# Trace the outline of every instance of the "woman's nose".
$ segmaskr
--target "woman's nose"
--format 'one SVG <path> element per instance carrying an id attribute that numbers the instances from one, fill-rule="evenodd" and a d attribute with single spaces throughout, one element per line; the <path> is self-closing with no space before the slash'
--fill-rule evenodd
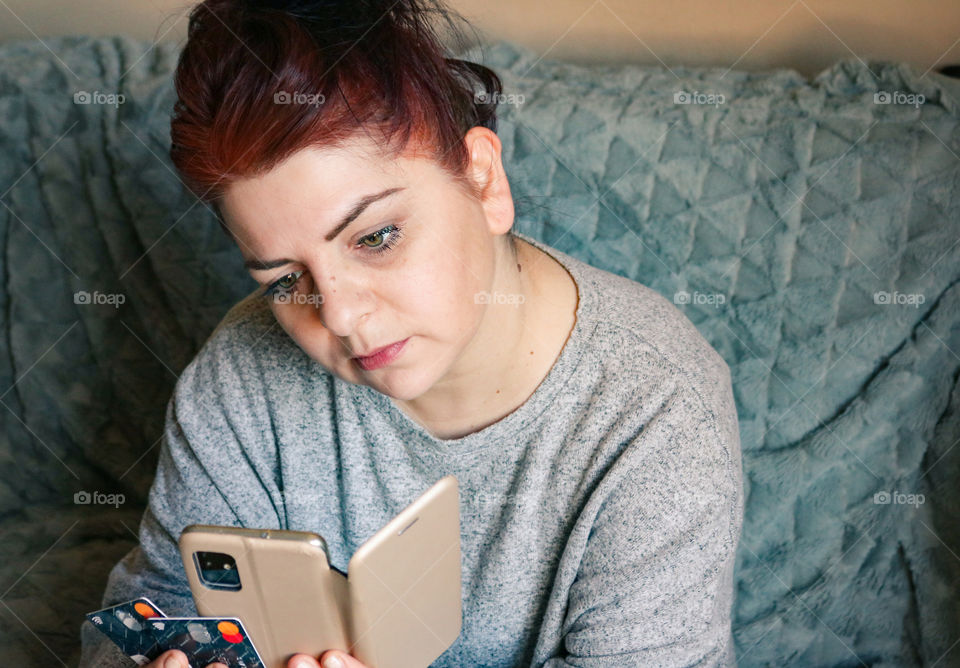
<path id="1" fill-rule="evenodd" d="M 323 325 L 336 336 L 347 339 L 355 330 L 357 323 L 371 310 L 372 298 L 363 282 L 350 279 L 342 274 L 328 272 L 315 281 L 316 311 Z"/>

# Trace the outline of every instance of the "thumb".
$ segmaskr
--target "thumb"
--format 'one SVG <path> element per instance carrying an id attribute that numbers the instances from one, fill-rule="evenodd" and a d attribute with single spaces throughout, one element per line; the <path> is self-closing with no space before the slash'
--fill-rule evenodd
<path id="1" fill-rule="evenodd" d="M 320 663 L 323 668 L 367 668 L 367 666 L 351 655 L 341 651 L 335 650 L 329 650 L 322 654 Z"/>

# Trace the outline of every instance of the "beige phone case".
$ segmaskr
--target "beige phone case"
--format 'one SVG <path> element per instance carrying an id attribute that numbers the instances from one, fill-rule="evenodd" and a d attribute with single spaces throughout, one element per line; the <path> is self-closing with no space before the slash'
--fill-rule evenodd
<path id="1" fill-rule="evenodd" d="M 455 641 L 461 630 L 461 561 L 458 483 L 452 474 L 441 479 L 388 523 L 355 552 L 348 564 L 349 618 L 351 645 L 350 653 L 371 668 L 426 668 Z"/>
<path id="2" fill-rule="evenodd" d="M 330 568 L 324 541 L 318 534 L 294 531 L 253 529 L 207 525 L 192 525 L 185 528 L 179 540 L 181 555 L 198 613 L 203 616 L 240 617 L 267 668 L 285 668 L 291 655 L 301 652 L 315 656 L 330 648 L 346 649 L 348 645 L 346 622 L 346 577 Z M 241 586 L 239 590 L 212 589 L 202 584 L 193 555 L 197 552 L 218 552 L 228 554 L 235 559 Z"/>
<path id="3" fill-rule="evenodd" d="M 458 484 L 453 474 L 442 478 L 371 537 L 351 556 L 347 577 L 329 567 L 323 538 L 315 533 L 198 525 L 188 526 L 180 536 L 180 551 L 197 608 L 200 615 L 240 617 L 267 668 L 285 668 L 290 655 L 302 652 L 317 657 L 327 649 L 341 649 L 352 654 L 370 668 L 426 668 L 456 640 L 461 630 L 461 563 Z M 200 580 L 192 554 L 199 551 L 228 553 L 236 559 L 242 590 L 226 591 L 207 588 Z"/>

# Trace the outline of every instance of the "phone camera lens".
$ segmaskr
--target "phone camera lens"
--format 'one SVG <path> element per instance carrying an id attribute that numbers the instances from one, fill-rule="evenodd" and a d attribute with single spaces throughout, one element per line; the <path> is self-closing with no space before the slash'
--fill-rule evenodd
<path id="1" fill-rule="evenodd" d="M 236 562 L 232 556 L 223 553 L 209 552 L 196 552 L 194 558 L 200 580 L 206 587 L 213 589 L 237 590 L 242 589 Z"/>

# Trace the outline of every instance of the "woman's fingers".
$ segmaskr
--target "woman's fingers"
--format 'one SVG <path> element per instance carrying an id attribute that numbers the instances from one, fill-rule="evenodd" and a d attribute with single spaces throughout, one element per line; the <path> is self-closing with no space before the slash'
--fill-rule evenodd
<path id="1" fill-rule="evenodd" d="M 344 652 L 335 650 L 330 650 L 321 655 L 321 661 L 306 654 L 296 654 L 287 662 L 287 668 L 367 668 L 367 666 L 352 656 Z M 178 650 L 169 650 L 152 662 L 146 668 L 189 668 L 189 664 L 184 653 Z M 229 668 L 221 663 L 208 664 L 205 668 Z"/>
<path id="2" fill-rule="evenodd" d="M 146 668 L 189 668 L 189 664 L 186 656 L 182 651 L 176 650 L 168 650 L 162 654 L 149 664 Z"/>
<path id="3" fill-rule="evenodd" d="M 321 655 L 319 663 L 315 658 L 308 655 L 302 654 L 295 655 L 288 661 L 287 668 L 367 668 L 367 666 L 352 656 L 342 651 L 334 650 L 328 650 Z"/>
<path id="4" fill-rule="evenodd" d="M 336 650 L 329 650 L 321 655 L 321 664 L 322 668 L 367 668 L 367 666 L 348 653 Z"/>
<path id="5" fill-rule="evenodd" d="M 190 665 L 185 654 L 179 650 L 169 650 L 162 654 L 145 668 L 189 668 Z M 217 662 L 218 663 L 209 664 L 204 668 L 230 668 L 224 664 Z"/>

